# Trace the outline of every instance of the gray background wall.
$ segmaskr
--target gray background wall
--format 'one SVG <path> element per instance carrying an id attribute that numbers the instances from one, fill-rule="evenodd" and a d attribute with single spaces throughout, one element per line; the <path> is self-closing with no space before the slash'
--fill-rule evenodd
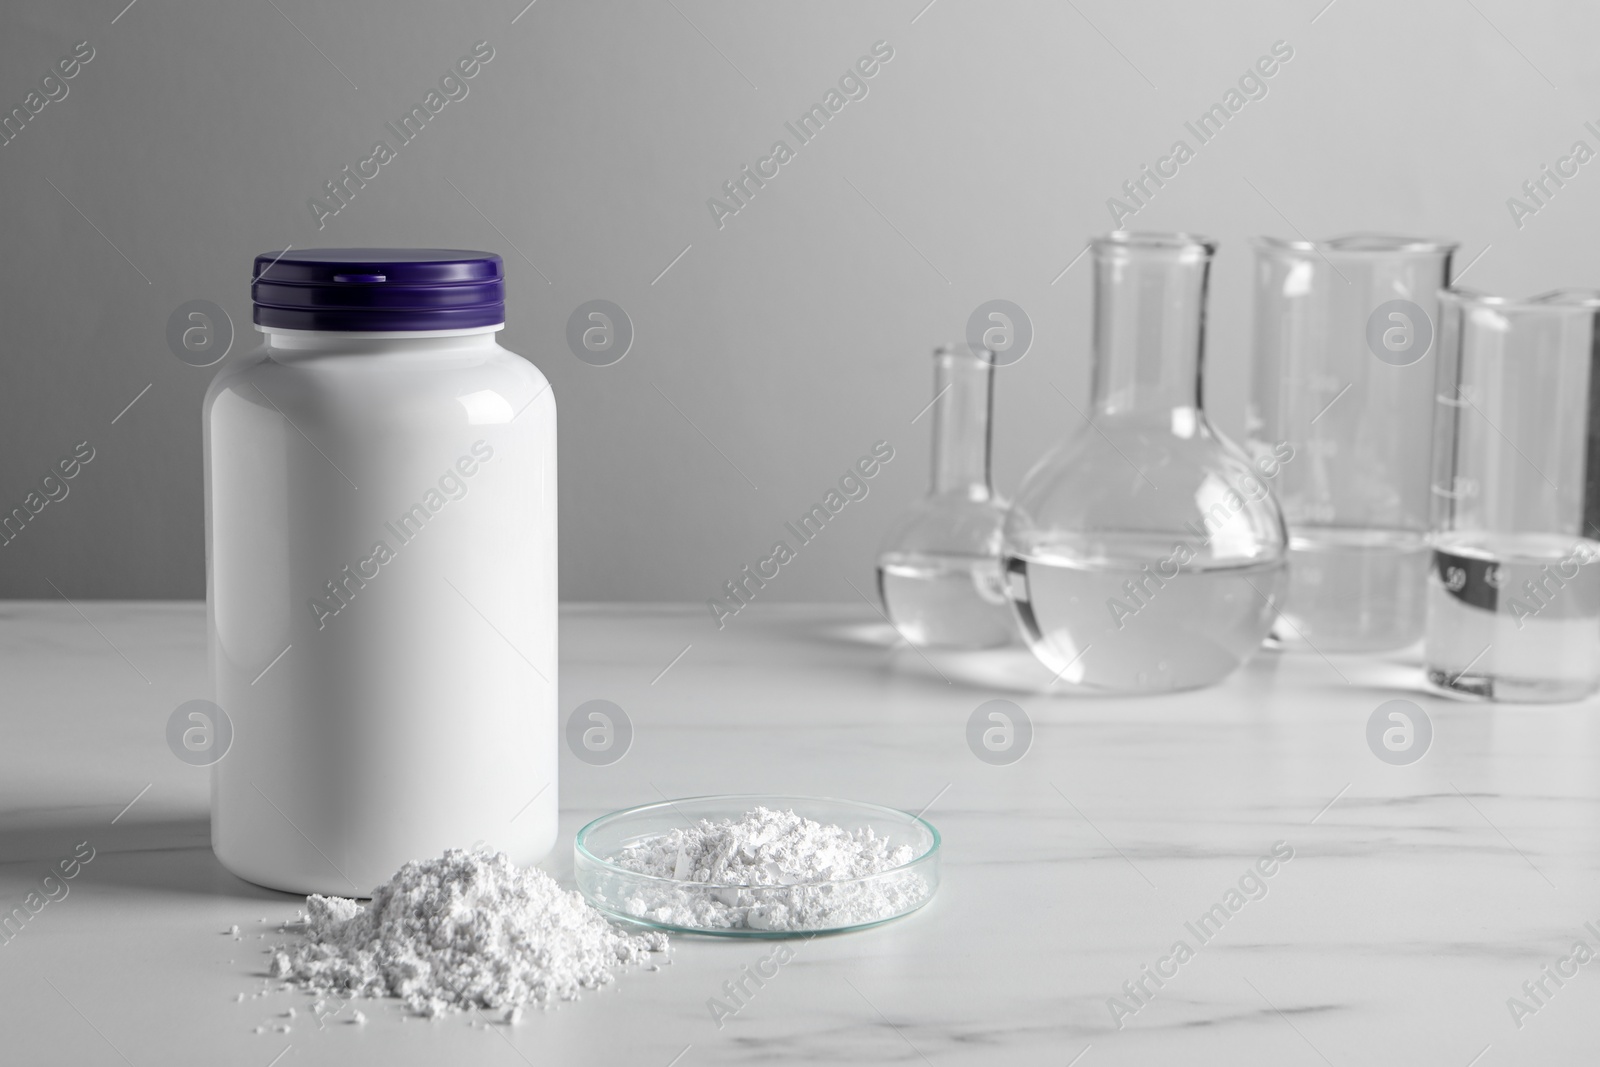
<path id="1" fill-rule="evenodd" d="M 1600 145 L 1581 123 L 1600 119 L 1600 11 L 1588 4 L 1471 0 L 1170 3 L 940 1 L 751 3 L 717 0 L 359 3 L 109 1 L 4 5 L 0 23 L 0 106 L 9 111 L 82 39 L 96 56 L 0 155 L 0 511 L 16 505 L 56 459 L 88 439 L 97 458 L 0 556 L 0 597 L 147 597 L 203 596 L 200 402 L 210 376 L 168 352 L 164 324 L 177 304 L 200 297 L 224 306 L 239 330 L 230 360 L 253 347 L 247 288 L 252 254 L 291 245 L 442 245 L 497 249 L 508 262 L 510 321 L 502 340 L 552 378 L 561 411 L 562 594 L 570 600 L 703 599 L 759 554 L 877 438 L 893 442 L 898 458 L 762 595 L 774 599 L 854 599 L 845 578 L 867 589 L 875 547 L 889 521 L 925 488 L 929 420 L 909 424 L 930 397 L 930 346 L 959 336 L 973 307 L 996 296 L 1022 304 L 1037 328 L 1033 352 L 998 379 L 995 480 L 1009 492 L 1035 457 L 1078 419 L 1052 385 L 1081 406 L 1089 379 L 1086 260 L 1061 275 L 1090 235 L 1111 228 L 1105 202 L 1280 39 L 1295 56 L 1128 226 L 1206 231 L 1223 241 L 1213 286 L 1208 397 L 1224 430 L 1242 429 L 1251 235 L 1387 230 L 1457 237 L 1470 285 L 1515 294 L 1599 282 L 1600 162 L 1592 162 L 1519 230 L 1505 200 L 1579 139 Z M 879 39 L 895 50 L 869 89 L 719 231 L 705 201 L 769 145 Z M 479 39 L 496 53 L 471 86 L 319 232 L 306 201 L 353 163 Z M 579 363 L 563 342 L 568 313 L 595 296 L 623 305 L 638 331 L 631 354 L 609 369 Z"/>

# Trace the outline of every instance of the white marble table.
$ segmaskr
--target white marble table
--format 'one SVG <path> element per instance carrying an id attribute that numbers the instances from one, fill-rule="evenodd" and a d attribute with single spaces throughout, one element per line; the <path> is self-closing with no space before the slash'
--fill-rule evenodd
<path id="1" fill-rule="evenodd" d="M 203 608 L 186 604 L 0 604 L 0 911 L 19 905 L 50 867 L 87 840 L 95 857 L 0 950 L 0 1062 L 11 1064 L 615 1063 L 657 1067 L 754 1062 L 990 1064 L 1550 1064 L 1595 1062 L 1600 962 L 1557 984 L 1542 975 L 1580 939 L 1600 952 L 1600 859 L 1600 738 L 1595 704 L 1540 708 L 1460 704 L 1423 693 L 1413 656 L 1376 661 L 1265 653 L 1222 689 L 1167 698 L 1117 701 L 1040 695 L 1024 654 L 926 659 L 901 647 L 866 607 L 750 608 L 718 633 L 701 607 L 568 608 L 563 618 L 562 710 L 602 696 L 626 708 L 637 730 L 631 752 L 614 766 L 592 767 L 562 753 L 563 835 L 600 812 L 671 795 L 756 791 L 840 795 L 920 810 L 944 833 L 943 888 L 922 912 L 879 929 L 809 942 L 719 1030 L 706 1001 L 769 949 L 759 944 L 679 938 L 669 968 L 626 974 L 610 988 L 509 1027 L 404 1018 L 394 1003 L 366 1003 L 367 1026 L 346 1025 L 349 1010 L 319 1028 L 300 993 L 233 1000 L 261 986 L 263 930 L 294 915 L 298 900 L 235 880 L 208 850 L 207 772 L 183 765 L 165 747 L 163 725 L 177 703 L 204 694 Z M 1388 766 L 1368 751 L 1364 727 L 1375 706 L 1398 695 L 1416 700 L 1433 718 L 1433 748 L 1413 766 Z M 1024 707 L 1037 727 L 1030 752 L 1011 766 L 982 763 L 966 746 L 966 721 L 978 703 L 1003 696 Z M 1294 853 L 1206 942 L 1188 929 L 1278 842 Z M 1118 1029 L 1106 1002 L 1149 965 L 1177 971 Z M 1506 1001 L 1542 978 L 1549 995 L 1516 1026 Z M 548 866 L 570 884 L 570 853 L 563 845 Z M 1194 956 L 1161 964 L 1180 939 Z"/>

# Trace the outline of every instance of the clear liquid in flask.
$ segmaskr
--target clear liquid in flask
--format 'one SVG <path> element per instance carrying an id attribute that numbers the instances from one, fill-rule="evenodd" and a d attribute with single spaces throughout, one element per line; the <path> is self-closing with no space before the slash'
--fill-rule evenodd
<path id="1" fill-rule="evenodd" d="M 893 626 L 912 644 L 931 647 L 988 648 L 1011 644 L 1015 628 L 1005 595 L 998 558 L 948 554 L 906 553 L 885 555 L 879 562 L 878 577 L 880 595 Z"/>
<path id="2" fill-rule="evenodd" d="M 1168 543 L 1164 552 L 1108 559 L 1058 552 L 1008 557 L 1006 564 L 1011 597 L 1023 636 L 1035 655 L 1065 683 L 1095 690 L 1122 692 L 1160 692 L 1196 688 L 1220 682 L 1253 654 L 1271 628 L 1287 582 L 1287 567 L 1283 558 L 1235 563 L 1196 560 L 1176 566 Z"/>

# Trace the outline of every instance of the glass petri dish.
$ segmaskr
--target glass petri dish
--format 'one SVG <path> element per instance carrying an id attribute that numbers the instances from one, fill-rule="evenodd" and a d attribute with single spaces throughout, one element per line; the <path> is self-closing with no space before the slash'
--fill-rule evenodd
<path id="1" fill-rule="evenodd" d="M 574 871 L 579 891 L 591 904 L 614 919 L 672 932 L 755 939 L 796 938 L 868 928 L 908 914 L 928 902 L 937 890 L 940 835 L 930 823 L 916 815 L 880 805 L 847 800 L 791 795 L 746 794 L 698 797 L 667 801 L 618 811 L 590 822 L 579 831 L 574 842 Z M 634 872 L 613 862 L 624 848 L 651 842 L 705 821 L 737 820 L 756 807 L 791 812 L 824 825 L 836 825 L 851 831 L 869 828 L 893 847 L 910 846 L 912 859 L 903 864 L 869 876 L 814 883 L 773 885 L 738 885 L 695 882 Z"/>

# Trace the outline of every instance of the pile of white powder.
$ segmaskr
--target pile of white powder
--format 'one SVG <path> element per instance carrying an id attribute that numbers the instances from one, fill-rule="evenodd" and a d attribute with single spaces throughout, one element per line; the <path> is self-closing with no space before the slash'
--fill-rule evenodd
<path id="1" fill-rule="evenodd" d="M 908 845 L 893 847 L 869 827 L 854 831 L 809 820 L 793 812 L 758 807 L 738 819 L 706 820 L 627 847 L 607 859 L 624 870 L 685 884 L 681 887 L 661 883 L 629 886 L 621 895 L 619 911 L 647 921 L 696 929 L 817 930 L 870 923 L 894 916 L 922 902 L 932 890 L 916 871 L 886 874 L 914 859 L 914 850 Z"/>
<path id="2" fill-rule="evenodd" d="M 523 1005 L 544 1007 L 609 983 L 617 971 L 634 964 L 656 969 L 650 955 L 668 948 L 664 933 L 629 934 L 610 923 L 575 892 L 563 891 L 549 875 L 537 868 L 519 869 L 503 854 L 449 850 L 442 858 L 409 863 L 375 893 L 368 907 L 343 897 L 310 896 L 301 938 L 272 952 L 270 974 L 314 992 L 353 996 L 402 998 L 412 1010 L 425 1015 L 474 1008 L 515 1010 Z"/>

